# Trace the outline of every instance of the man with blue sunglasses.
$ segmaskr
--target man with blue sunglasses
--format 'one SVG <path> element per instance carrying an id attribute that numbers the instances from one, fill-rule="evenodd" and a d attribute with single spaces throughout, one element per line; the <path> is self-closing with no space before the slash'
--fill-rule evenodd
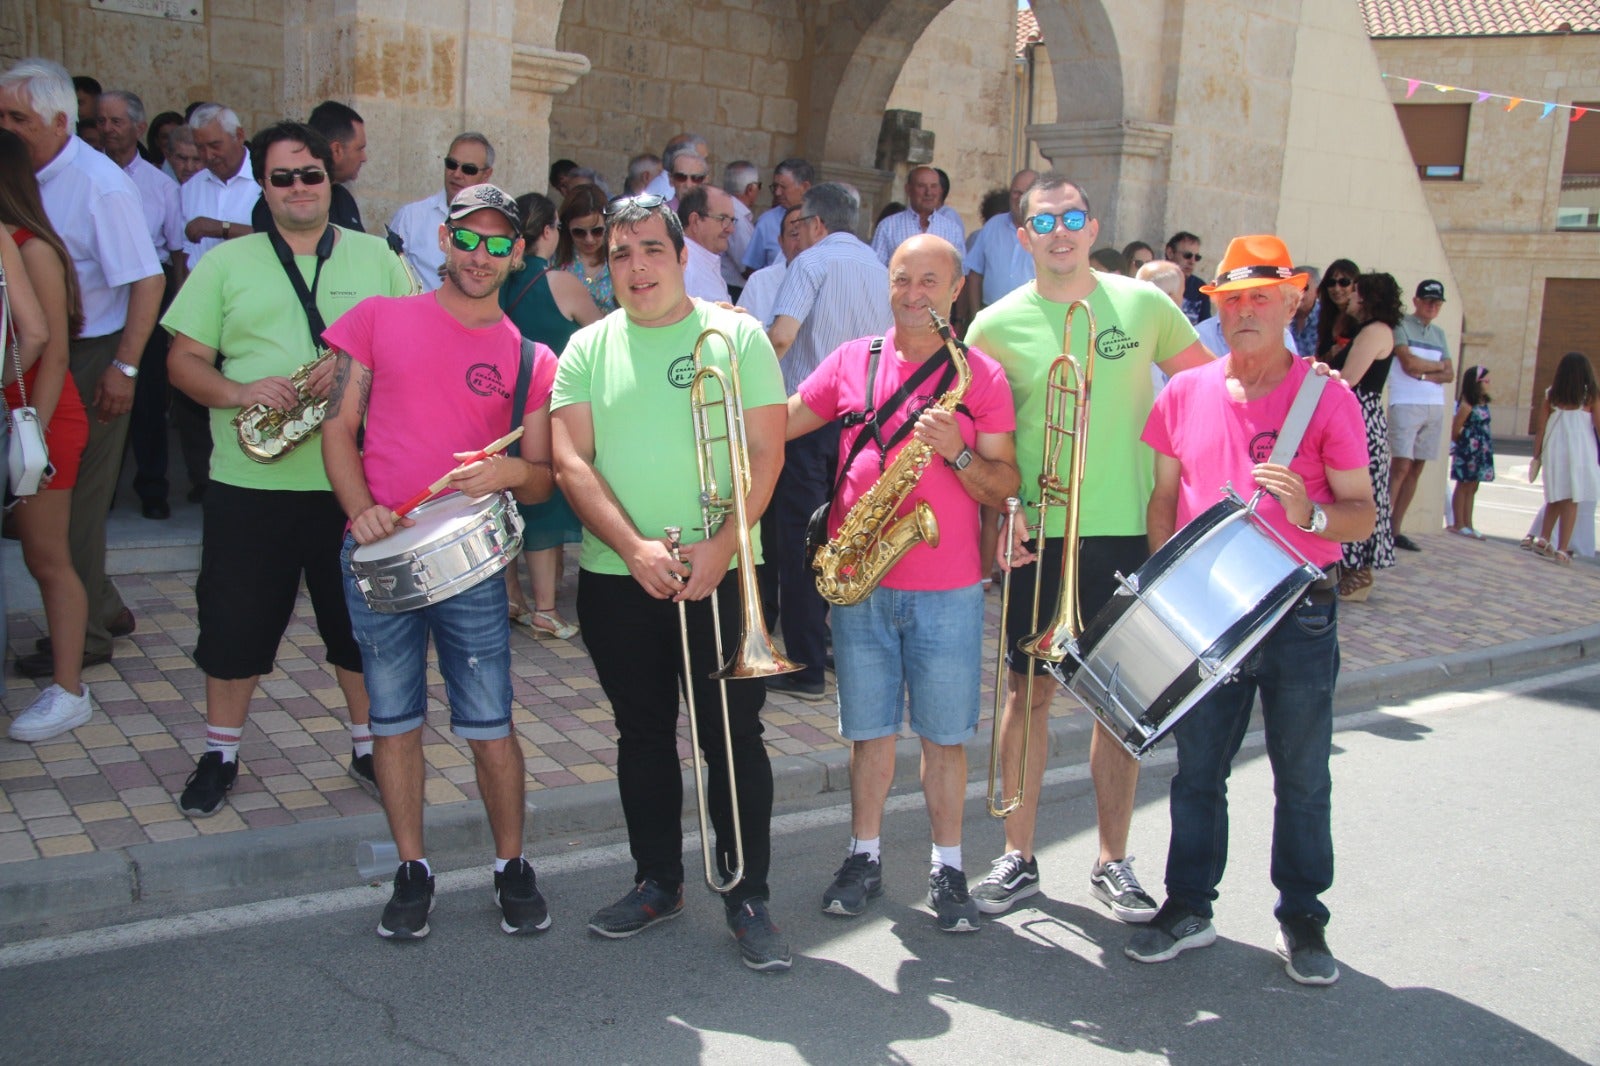
<path id="1" fill-rule="evenodd" d="M 1082 300 L 1093 314 L 1096 330 L 1084 482 L 1080 491 L 1079 610 L 1086 623 L 1113 594 L 1116 572 L 1131 573 L 1146 559 L 1145 513 L 1153 485 L 1154 452 L 1139 439 L 1153 402 L 1152 364 L 1170 375 L 1212 361 L 1182 311 L 1154 285 L 1091 269 L 1089 257 L 1100 231 L 1083 188 L 1054 171 L 1036 180 L 1022 196 L 1017 238 L 1033 259 L 1036 277 L 977 314 L 965 340 L 1004 365 L 1017 409 L 1016 443 L 1025 513 L 1035 524 L 1044 442 L 1045 382 L 1050 364 L 1066 349 L 1065 322 L 1070 304 Z M 1011 550 L 1012 592 L 1006 625 L 1010 671 L 1001 740 L 1005 795 L 1012 795 L 1022 774 L 1023 802 L 1005 823 L 1006 851 L 971 893 L 984 913 L 1001 913 L 1041 888 L 1033 847 L 1040 783 L 1048 750 L 1047 726 L 1054 685 L 1036 675 L 1032 689 L 1032 715 L 1027 717 L 1026 674 L 1039 666 L 1014 646 L 1032 629 L 1034 566 L 1045 567 L 1037 619 L 1052 618 L 1060 588 L 1065 512 L 1054 507 L 1042 543 L 1019 521 Z M 1091 744 L 1090 768 L 1098 805 L 1099 855 L 1091 874 L 1091 891 L 1123 921 L 1148 922 L 1157 906 L 1138 884 L 1126 850 L 1139 764 L 1097 726 Z M 1080 309 L 1072 318 L 1071 352 L 1082 362 L 1089 354 L 1089 321 Z M 1027 766 L 1019 766 L 1024 732 L 1030 732 Z M 1006 566 L 1006 545 L 999 546 L 1000 566 Z"/>

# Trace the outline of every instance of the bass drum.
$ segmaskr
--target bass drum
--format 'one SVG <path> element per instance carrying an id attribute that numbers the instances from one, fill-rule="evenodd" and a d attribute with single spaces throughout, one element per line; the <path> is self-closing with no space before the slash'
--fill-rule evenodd
<path id="1" fill-rule="evenodd" d="M 1068 678 L 1060 663 L 1046 666 L 1135 757 L 1143 757 L 1210 689 L 1230 679 L 1235 669 L 1323 573 L 1256 516 L 1254 508 L 1228 489 L 1225 498 L 1185 526 L 1130 577 L 1117 576 L 1121 586 L 1068 650 L 1078 667 Z"/>
<path id="2" fill-rule="evenodd" d="M 501 572 L 521 550 L 523 522 L 517 507 L 504 492 L 474 499 L 454 493 L 421 505 L 409 515 L 416 523 L 378 541 L 357 547 L 351 555 L 351 568 L 364 599 L 374 612 L 388 614 L 399 613 L 442 602 Z"/>

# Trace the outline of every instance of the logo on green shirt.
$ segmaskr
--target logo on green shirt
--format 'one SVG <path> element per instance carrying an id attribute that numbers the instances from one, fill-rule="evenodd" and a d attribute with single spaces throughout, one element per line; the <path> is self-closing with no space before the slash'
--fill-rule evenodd
<path id="1" fill-rule="evenodd" d="M 1096 357 L 1114 360 L 1119 359 L 1129 352 L 1140 347 L 1142 342 L 1131 337 L 1115 324 L 1099 331 L 1096 336 Z"/>
<path id="2" fill-rule="evenodd" d="M 669 366 L 667 372 L 667 378 L 670 384 L 676 388 L 686 389 L 691 386 L 695 371 L 692 354 L 677 358 Z"/>

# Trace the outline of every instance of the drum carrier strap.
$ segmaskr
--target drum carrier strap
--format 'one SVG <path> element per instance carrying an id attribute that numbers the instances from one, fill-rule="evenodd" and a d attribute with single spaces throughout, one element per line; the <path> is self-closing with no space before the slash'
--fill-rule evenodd
<path id="1" fill-rule="evenodd" d="M 535 354 L 535 342 L 524 336 L 521 341 L 519 366 L 513 392 L 513 406 L 510 428 L 513 432 L 522 425 L 525 414 Z M 520 457 L 520 440 L 511 444 L 507 449 L 507 454 L 513 457 Z"/>
<path id="2" fill-rule="evenodd" d="M 1309 370 L 1299 388 L 1268 461 L 1277 465 L 1288 466 L 1295 454 L 1313 415 L 1321 394 L 1327 382 L 1327 378 Z"/>

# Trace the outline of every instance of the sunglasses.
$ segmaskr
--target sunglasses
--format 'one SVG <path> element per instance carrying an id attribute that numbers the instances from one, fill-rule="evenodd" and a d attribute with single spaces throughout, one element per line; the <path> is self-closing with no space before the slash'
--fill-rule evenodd
<path id="1" fill-rule="evenodd" d="M 1181 252 L 1178 257 L 1186 261 L 1197 262 L 1203 260 L 1203 254 L 1195 252 Z"/>
<path id="2" fill-rule="evenodd" d="M 1058 219 L 1067 231 L 1081 231 L 1089 220 L 1085 210 L 1071 209 L 1058 215 L 1045 213 L 1031 215 L 1025 221 L 1035 234 L 1046 235 L 1056 230 Z"/>
<path id="3" fill-rule="evenodd" d="M 627 207 L 635 207 L 647 211 L 652 211 L 663 206 L 667 203 L 667 199 L 659 195 L 646 193 L 630 197 L 618 197 L 607 204 L 603 210 L 603 217 L 610 219 Z"/>
<path id="4" fill-rule="evenodd" d="M 1336 287 L 1343 288 L 1351 286 L 1355 283 L 1354 279 L 1341 277 L 1339 278 L 1331 278 L 1327 280 L 1330 287 Z"/>
<path id="5" fill-rule="evenodd" d="M 468 177 L 473 177 L 487 170 L 488 168 L 469 163 L 462 163 L 455 159 L 447 156 L 444 161 L 445 168 L 453 172 L 458 170 Z"/>
<path id="6" fill-rule="evenodd" d="M 496 258 L 505 258 L 511 254 L 516 241 L 514 237 L 497 235 L 493 236 L 485 235 L 463 228 L 450 228 L 451 243 L 457 248 L 466 252 L 474 252 L 482 243 L 489 255 Z"/>
<path id="7" fill-rule="evenodd" d="M 689 174 L 678 172 L 672 172 L 670 176 L 675 181 L 682 183 L 703 184 L 707 179 L 709 173 Z"/>
<path id="8" fill-rule="evenodd" d="M 305 167 L 302 168 L 272 170 L 267 176 L 268 184 L 275 188 L 284 189 L 292 187 L 297 179 L 306 187 L 322 185 L 327 178 L 326 171 L 318 167 Z"/>
<path id="9" fill-rule="evenodd" d="M 590 227 L 569 227 L 568 232 L 576 239 L 597 239 L 603 237 L 605 233 L 605 225 Z"/>

